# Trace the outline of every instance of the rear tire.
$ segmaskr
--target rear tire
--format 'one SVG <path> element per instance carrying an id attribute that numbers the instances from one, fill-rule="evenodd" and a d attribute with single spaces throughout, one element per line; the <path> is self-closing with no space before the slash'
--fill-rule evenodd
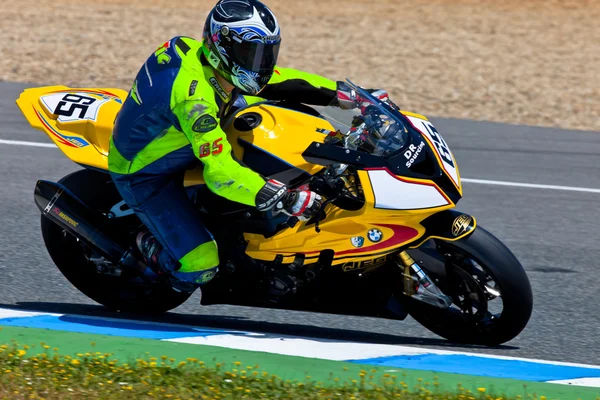
<path id="1" fill-rule="evenodd" d="M 80 291 L 88 297 L 110 309 L 127 312 L 156 314 L 166 312 L 183 304 L 192 294 L 176 292 L 168 284 L 157 284 L 150 287 L 140 279 L 131 274 L 119 277 L 98 273 L 95 264 L 86 257 L 84 244 L 47 218 L 41 215 L 41 229 L 45 245 L 54 263 L 65 277 Z M 70 190 L 91 208 L 105 213 L 117 202 L 121 199 L 109 175 L 91 170 L 83 169 L 70 174 L 58 181 Z"/>
<path id="2" fill-rule="evenodd" d="M 455 250 L 477 262 L 493 280 L 501 294 L 503 308 L 501 314 L 484 323 L 474 324 L 458 311 L 443 310 L 409 298 L 409 312 L 412 317 L 429 330 L 451 341 L 461 343 L 480 344 L 492 346 L 501 344 L 509 341 L 516 337 L 526 326 L 532 313 L 533 301 L 532 291 L 529 280 L 522 266 L 515 256 L 503 243 L 490 233 L 481 227 L 477 227 L 473 234 L 464 239 L 453 242 L 442 242 L 450 251 Z"/>

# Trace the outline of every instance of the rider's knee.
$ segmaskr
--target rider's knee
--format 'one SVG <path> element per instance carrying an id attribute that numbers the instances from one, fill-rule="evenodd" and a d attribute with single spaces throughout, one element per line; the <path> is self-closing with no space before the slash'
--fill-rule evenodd
<path id="1" fill-rule="evenodd" d="M 181 266 L 178 271 L 174 274 L 179 279 L 200 284 L 206 283 L 212 279 L 216 273 L 219 262 L 218 249 L 215 241 L 211 241 L 202 244 L 184 256 L 183 258 L 179 260 Z"/>

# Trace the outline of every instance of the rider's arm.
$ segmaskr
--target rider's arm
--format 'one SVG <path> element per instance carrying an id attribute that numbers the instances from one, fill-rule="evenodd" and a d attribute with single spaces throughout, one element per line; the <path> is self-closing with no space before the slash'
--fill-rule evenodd
<path id="1" fill-rule="evenodd" d="M 201 99 L 187 99 L 175 105 L 173 111 L 178 121 L 182 131 L 190 141 L 194 154 L 204 163 L 204 178 L 209 190 L 229 200 L 256 207 L 256 196 L 265 184 L 265 180 L 257 173 L 241 165 L 233 158 L 231 153 L 232 149 L 225 133 L 220 126 L 215 105 Z"/>
<path id="2" fill-rule="evenodd" d="M 260 97 L 269 100 L 285 100 L 314 105 L 328 106 L 336 97 L 336 82 L 317 75 L 289 68 L 282 68 L 277 66 L 268 84 L 259 94 Z"/>
<path id="3" fill-rule="evenodd" d="M 284 184 L 275 180 L 266 181 L 257 173 L 239 164 L 231 155 L 231 146 L 219 124 L 215 107 L 203 101 L 198 100 L 184 102 L 177 105 L 173 111 L 180 122 L 181 128 L 191 142 L 194 153 L 204 164 L 204 179 L 209 189 L 216 194 L 233 201 L 256 207 L 260 211 L 265 211 L 279 204 L 278 210 L 297 217 L 306 220 L 318 211 L 321 198 L 312 191 L 304 190 L 290 192 Z"/>

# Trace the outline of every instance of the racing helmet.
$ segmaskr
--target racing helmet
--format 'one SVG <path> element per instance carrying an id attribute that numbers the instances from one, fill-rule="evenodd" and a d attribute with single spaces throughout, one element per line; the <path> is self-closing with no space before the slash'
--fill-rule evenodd
<path id="1" fill-rule="evenodd" d="M 279 24 L 275 16 L 269 8 L 258 0 L 221 0 L 209 13 L 204 27 L 203 36 L 202 52 L 212 67 L 227 81 L 247 94 L 256 96 L 266 85 L 272 76 L 276 64 L 281 40 Z"/>

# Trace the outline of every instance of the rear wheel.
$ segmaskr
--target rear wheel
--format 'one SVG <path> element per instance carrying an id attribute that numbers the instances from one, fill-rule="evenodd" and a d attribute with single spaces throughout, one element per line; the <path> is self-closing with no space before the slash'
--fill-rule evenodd
<path id="1" fill-rule="evenodd" d="M 436 240 L 438 252 L 445 257 L 447 275 L 439 284 L 442 291 L 453 298 L 453 305 L 445 310 L 411 299 L 409 301 L 409 313 L 418 322 L 436 334 L 454 342 L 489 345 L 498 345 L 512 340 L 524 329 L 531 315 L 533 303 L 531 286 L 523 267 L 509 249 L 490 233 L 479 226 L 469 237 L 453 242 L 447 242 Z"/>
<path id="2" fill-rule="evenodd" d="M 41 229 L 46 247 L 53 261 L 66 278 L 79 290 L 89 298 L 113 310 L 141 313 L 162 313 L 177 307 L 185 302 L 192 294 L 173 291 L 167 283 L 149 284 L 146 280 L 142 279 L 137 271 L 124 269 L 119 276 L 112 275 L 106 270 L 100 272 L 97 264 L 90 260 L 95 250 L 67 232 L 42 215 L 41 220 Z M 77 171 L 65 177 L 59 181 L 91 208 L 105 213 L 116 203 L 120 201 L 120 197 L 109 175 L 87 169 Z"/>

